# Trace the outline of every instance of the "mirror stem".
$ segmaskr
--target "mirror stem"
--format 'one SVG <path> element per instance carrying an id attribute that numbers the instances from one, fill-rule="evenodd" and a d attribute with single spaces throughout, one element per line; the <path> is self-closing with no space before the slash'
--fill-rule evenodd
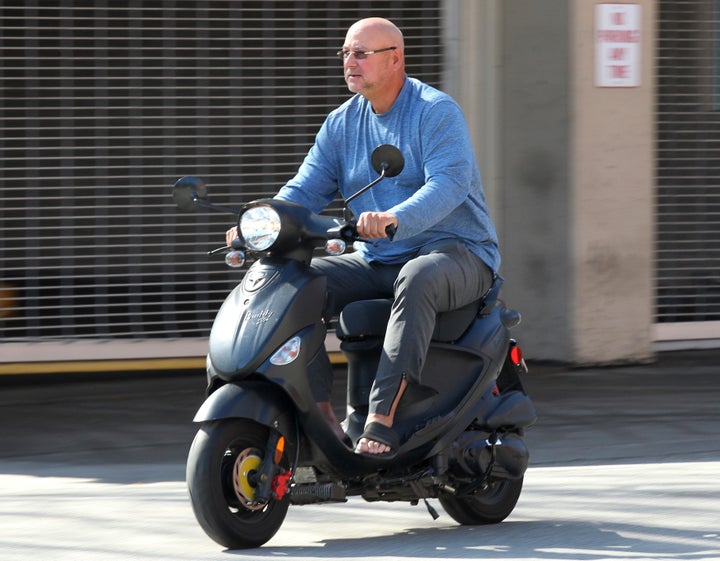
<path id="1" fill-rule="evenodd" d="M 206 201 L 206 200 L 200 198 L 196 193 L 192 193 L 192 201 L 193 203 L 206 208 L 223 212 L 228 212 L 236 215 L 240 215 L 241 211 L 218 205 L 215 205 Z"/>
<path id="2" fill-rule="evenodd" d="M 388 166 L 384 161 L 382 164 L 382 169 L 379 177 L 349 197 L 345 201 L 346 206 L 353 200 L 371 188 L 383 179 L 384 179 L 386 170 Z"/>

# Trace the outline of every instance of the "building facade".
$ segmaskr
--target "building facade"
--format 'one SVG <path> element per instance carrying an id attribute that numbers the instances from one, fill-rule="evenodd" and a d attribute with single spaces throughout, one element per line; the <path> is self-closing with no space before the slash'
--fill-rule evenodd
<path id="1" fill-rule="evenodd" d="M 650 361 L 658 349 L 720 342 L 719 210 L 720 4 L 717 0 L 642 0 L 612 3 L 589 0 L 447 0 L 403 2 L 311 1 L 173 2 L 85 3 L 35 1 L 0 9 L 2 16 L 2 156 L 0 362 L 6 373 L 31 362 L 202 357 L 214 311 L 241 274 L 203 255 L 221 244 L 229 217 L 204 213 L 184 215 L 173 208 L 169 188 L 177 177 L 190 174 L 205 178 L 214 201 L 232 205 L 274 193 L 295 171 L 327 113 L 349 96 L 335 54 L 349 25 L 359 18 L 377 14 L 394 20 L 406 34 L 408 72 L 452 94 L 466 113 L 502 246 L 505 300 L 524 314 L 517 332 L 529 357 L 580 364 Z"/>

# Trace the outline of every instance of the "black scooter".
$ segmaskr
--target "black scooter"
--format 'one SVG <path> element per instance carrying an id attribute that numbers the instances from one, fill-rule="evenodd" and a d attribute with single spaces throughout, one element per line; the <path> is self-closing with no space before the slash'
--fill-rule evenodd
<path id="1" fill-rule="evenodd" d="M 236 211 L 209 203 L 203 181 L 185 176 L 174 185 L 173 196 L 181 210 L 200 206 L 237 214 L 240 238 L 226 255 L 228 265 L 242 266 L 248 253 L 257 257 L 238 286 L 229 295 L 218 312 L 211 331 L 207 361 L 208 396 L 193 420 L 201 425 L 191 447 L 187 463 L 187 482 L 193 510 L 200 525 L 213 540 L 230 549 L 258 547 L 270 540 L 283 523 L 289 505 L 346 501 L 348 496 L 360 496 L 368 501 L 423 501 L 434 518 L 439 516 L 426 499 L 436 497 L 450 516 L 462 525 L 499 523 L 512 512 L 519 497 L 529 457 L 522 432 L 537 419 L 534 407 L 519 379 L 527 370 L 519 345 L 509 336 L 509 329 L 521 321 L 518 313 L 506 308 L 498 299 L 502 279 L 498 276 L 486 296 L 464 308 L 439 315 L 422 375 L 423 385 L 409 385 L 397 409 L 394 425 L 404 440 L 393 458 L 361 456 L 337 437 L 314 403 L 307 376 L 308 367 L 325 343 L 330 318 L 323 317 L 326 279 L 311 273 L 308 266 L 316 248 L 324 246 L 328 253 L 341 254 L 357 237 L 355 220 L 345 208 L 342 218 L 314 214 L 302 206 L 274 199 L 255 200 Z M 355 442 L 364 428 L 369 393 L 379 358 L 391 301 L 374 300 L 356 302 L 346 307 L 334 327 L 348 366 L 346 434 Z M 405 160 L 396 148 L 384 144 L 374 151 L 371 163 L 380 176 L 345 202 L 401 171 Z"/>

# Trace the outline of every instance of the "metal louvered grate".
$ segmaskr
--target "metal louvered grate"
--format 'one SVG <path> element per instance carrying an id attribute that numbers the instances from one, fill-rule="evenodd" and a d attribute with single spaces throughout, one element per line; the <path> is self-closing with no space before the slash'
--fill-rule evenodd
<path id="1" fill-rule="evenodd" d="M 657 167 L 657 247 L 656 252 L 657 288 L 656 323 L 720 321 L 720 3 L 716 0 L 661 0 L 658 4 L 659 23 L 658 32 Z"/>
<path id="2" fill-rule="evenodd" d="M 215 214 L 179 214 L 172 205 L 169 186 L 180 176 L 191 174 L 205 178 L 214 201 L 231 205 L 272 194 L 296 171 L 327 112 L 349 97 L 335 54 L 350 23 L 369 14 L 391 18 L 405 31 L 409 74 L 439 86 L 442 62 L 440 1 L 274 1 L 212 2 L 132 1 L 121 7 L 107 0 L 92 3 L 38 0 L 1 6 L 2 139 L 0 155 L 3 176 L 0 211 L 2 279 L 0 297 L 1 343 L 92 339 L 162 339 L 206 336 L 221 300 L 240 277 L 217 258 L 206 259 L 203 253 L 220 245 L 232 217 Z"/>

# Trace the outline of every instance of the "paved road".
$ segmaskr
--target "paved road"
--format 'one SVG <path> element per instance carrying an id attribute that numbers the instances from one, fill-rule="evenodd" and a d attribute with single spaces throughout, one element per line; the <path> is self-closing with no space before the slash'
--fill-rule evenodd
<path id="1" fill-rule="evenodd" d="M 540 422 L 527 433 L 533 460 L 518 507 L 504 523 L 490 527 L 459 527 L 435 504 L 442 516 L 434 522 L 421 505 L 370 504 L 356 498 L 343 505 L 293 507 L 278 535 L 260 550 L 227 552 L 210 541 L 196 524 L 186 497 L 183 462 L 195 430 L 190 419 L 202 399 L 203 375 L 124 377 L 99 375 L 69 383 L 50 383 L 44 378 L 30 378 L 16 384 L 0 383 L 0 561 L 84 561 L 266 559 L 419 559 L 586 560 L 614 559 L 695 560 L 720 559 L 720 406 L 720 353 L 706 351 L 698 355 L 664 354 L 656 365 L 605 369 L 569 370 L 537 365 L 526 382 L 539 410 Z"/>

